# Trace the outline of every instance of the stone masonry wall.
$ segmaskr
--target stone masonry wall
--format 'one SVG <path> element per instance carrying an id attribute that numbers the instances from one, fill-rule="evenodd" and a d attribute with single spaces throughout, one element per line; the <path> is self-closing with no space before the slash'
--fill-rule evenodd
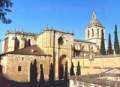
<path id="1" fill-rule="evenodd" d="M 30 76 L 30 63 L 34 61 L 36 58 L 37 64 L 38 79 L 39 81 L 40 73 L 40 64 L 43 64 L 44 73 L 45 79 L 48 79 L 49 71 L 49 67 L 51 62 L 51 58 L 48 56 L 40 56 L 24 55 L 17 55 L 9 54 L 5 56 L 4 56 L 1 61 L 1 62 L 3 66 L 3 70 L 4 74 L 5 74 L 7 75 L 9 79 L 20 82 L 27 82 L 31 79 L 29 78 Z M 21 71 L 18 71 L 18 67 L 21 67 Z"/>
<path id="2" fill-rule="evenodd" d="M 72 61 L 74 63 L 75 69 L 76 71 L 76 67 L 78 63 L 78 60 L 80 62 L 81 70 L 82 75 L 93 74 L 95 74 L 107 71 L 108 70 L 115 68 L 119 68 L 120 66 L 120 56 L 100 56 L 95 58 L 91 61 L 90 62 L 89 58 L 73 58 Z"/>

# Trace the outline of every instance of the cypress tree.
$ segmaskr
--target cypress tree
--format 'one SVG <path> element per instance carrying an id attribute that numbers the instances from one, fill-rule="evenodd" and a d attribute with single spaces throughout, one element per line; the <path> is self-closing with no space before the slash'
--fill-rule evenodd
<path id="1" fill-rule="evenodd" d="M 37 64 L 36 60 L 34 60 L 33 67 L 33 77 L 34 79 L 33 78 L 34 87 L 37 87 Z"/>
<path id="2" fill-rule="evenodd" d="M 53 64 L 51 62 L 49 73 L 49 81 L 54 81 L 55 77 L 54 68 Z"/>
<path id="3" fill-rule="evenodd" d="M 0 63 L 0 74 L 2 74 L 2 65 Z"/>
<path id="4" fill-rule="evenodd" d="M 111 35 L 109 33 L 108 42 L 108 48 L 107 53 L 109 54 L 113 54 L 112 44 L 111 39 Z"/>
<path id="5" fill-rule="evenodd" d="M 65 74 L 64 72 L 65 76 L 64 74 L 64 80 L 67 81 L 68 79 L 68 63 L 66 61 L 65 68 Z"/>
<path id="6" fill-rule="evenodd" d="M 33 75 L 34 74 L 33 71 L 33 64 L 31 62 L 30 67 L 30 82 L 32 83 L 34 78 Z"/>
<path id="7" fill-rule="evenodd" d="M 64 83 L 65 87 L 69 87 L 68 82 L 69 84 L 68 75 L 68 63 L 66 61 L 65 68 L 65 72 L 64 79 Z"/>
<path id="8" fill-rule="evenodd" d="M 63 79 L 64 73 L 64 69 L 63 64 L 60 64 L 59 69 L 59 79 Z"/>
<path id="9" fill-rule="evenodd" d="M 70 70 L 70 75 L 73 76 L 75 75 L 74 70 L 74 64 L 72 62 Z"/>
<path id="10" fill-rule="evenodd" d="M 37 87 L 37 66 L 36 65 L 37 63 L 35 59 L 33 65 L 31 62 L 30 67 L 30 82 L 32 87 Z"/>
<path id="11" fill-rule="evenodd" d="M 100 50 L 101 55 L 106 55 L 105 45 L 104 38 L 104 34 L 103 29 L 101 33 L 102 33 L 101 41 L 101 45 Z"/>
<path id="12" fill-rule="evenodd" d="M 44 65 L 40 64 L 40 78 L 38 87 L 44 87 L 45 83 L 44 77 L 43 66 Z"/>
<path id="13" fill-rule="evenodd" d="M 77 68 L 76 75 L 81 75 L 81 68 L 79 62 L 78 60 L 78 63 Z"/>
<path id="14" fill-rule="evenodd" d="M 119 50 L 119 42 L 117 32 L 117 25 L 115 25 L 115 29 L 114 36 L 114 49 L 116 54 L 119 54 L 120 53 Z"/>

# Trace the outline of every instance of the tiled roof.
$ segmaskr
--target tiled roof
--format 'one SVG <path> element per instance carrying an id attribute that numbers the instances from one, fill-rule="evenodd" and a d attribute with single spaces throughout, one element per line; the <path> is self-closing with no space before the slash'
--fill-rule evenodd
<path id="1" fill-rule="evenodd" d="M 81 42 L 86 43 L 97 44 L 86 40 L 82 40 L 74 39 L 75 42 Z"/>
<path id="2" fill-rule="evenodd" d="M 44 56 L 50 56 L 52 55 L 45 54 L 42 49 L 37 46 L 38 45 L 34 45 L 32 46 L 31 46 L 24 48 L 13 51 L 2 54 L 0 55 L 11 54 L 16 54 L 27 55 L 31 55 Z"/>

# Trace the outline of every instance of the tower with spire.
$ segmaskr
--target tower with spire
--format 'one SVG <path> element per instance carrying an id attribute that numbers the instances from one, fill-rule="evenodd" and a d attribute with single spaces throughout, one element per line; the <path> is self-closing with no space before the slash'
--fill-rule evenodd
<path id="1" fill-rule="evenodd" d="M 93 10 L 91 19 L 89 23 L 90 24 L 88 24 L 86 29 L 85 32 L 85 38 L 86 40 L 91 42 L 96 43 L 96 44 L 100 50 L 101 39 L 102 35 L 102 31 L 104 33 L 105 30 L 103 26 L 99 20 L 97 18 L 95 10 L 94 12 Z"/>

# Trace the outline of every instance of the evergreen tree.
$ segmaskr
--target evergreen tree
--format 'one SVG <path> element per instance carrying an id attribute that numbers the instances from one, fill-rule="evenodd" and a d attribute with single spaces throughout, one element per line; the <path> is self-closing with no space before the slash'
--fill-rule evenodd
<path id="1" fill-rule="evenodd" d="M 7 23 L 5 24 L 11 23 L 11 20 L 6 17 L 6 14 L 7 16 L 10 11 L 11 13 L 12 4 L 12 0 L 0 0 L 0 21 L 3 23 Z"/>
<path id="2" fill-rule="evenodd" d="M 54 68 L 53 64 L 51 62 L 49 73 L 49 81 L 54 81 L 55 77 Z"/>
<path id="3" fill-rule="evenodd" d="M 38 61 L 34 60 L 33 68 L 34 74 L 34 82 L 37 83 L 37 62 Z"/>
<path id="4" fill-rule="evenodd" d="M 32 83 L 34 78 L 33 75 L 34 77 L 33 73 L 34 75 L 33 68 L 33 64 L 31 62 L 30 67 L 30 82 Z"/>
<path id="5" fill-rule="evenodd" d="M 114 36 L 114 49 L 116 54 L 119 54 L 120 53 L 119 46 L 119 42 L 117 32 L 117 25 L 115 25 L 115 29 Z"/>
<path id="6" fill-rule="evenodd" d="M 68 83 L 69 85 L 68 74 L 68 63 L 66 61 L 65 67 L 65 71 L 64 75 L 65 73 L 64 78 L 64 83 L 65 87 L 69 87 Z"/>
<path id="7" fill-rule="evenodd" d="M 68 63 L 66 61 L 65 68 L 65 74 L 64 72 L 65 76 L 64 74 L 64 80 L 67 81 L 68 79 Z"/>
<path id="8" fill-rule="evenodd" d="M 59 69 L 59 79 L 63 79 L 64 73 L 64 68 L 63 64 L 60 64 Z"/>
<path id="9" fill-rule="evenodd" d="M 101 43 L 100 51 L 101 55 L 106 55 L 105 45 L 104 38 L 104 33 L 102 29 L 102 32 Z"/>
<path id="10" fill-rule="evenodd" d="M 108 49 L 107 53 L 109 54 L 113 54 L 112 44 L 111 39 L 111 35 L 109 33 L 108 42 Z"/>
<path id="11" fill-rule="evenodd" d="M 78 63 L 77 68 L 76 75 L 81 75 L 81 68 L 79 62 L 78 60 Z"/>
<path id="12" fill-rule="evenodd" d="M 30 67 L 30 82 L 32 86 L 33 87 L 37 87 L 37 66 L 36 65 L 37 63 L 35 59 L 33 65 L 31 62 Z"/>
<path id="13" fill-rule="evenodd" d="M 44 77 L 43 66 L 41 63 L 40 68 L 40 78 L 38 87 L 44 87 L 45 83 Z"/>
<path id="14" fill-rule="evenodd" d="M 72 62 L 70 70 L 70 75 L 73 76 L 75 75 L 74 70 L 74 64 Z"/>
<path id="15" fill-rule="evenodd" d="M 2 74 L 2 65 L 0 63 L 0 74 Z"/>

